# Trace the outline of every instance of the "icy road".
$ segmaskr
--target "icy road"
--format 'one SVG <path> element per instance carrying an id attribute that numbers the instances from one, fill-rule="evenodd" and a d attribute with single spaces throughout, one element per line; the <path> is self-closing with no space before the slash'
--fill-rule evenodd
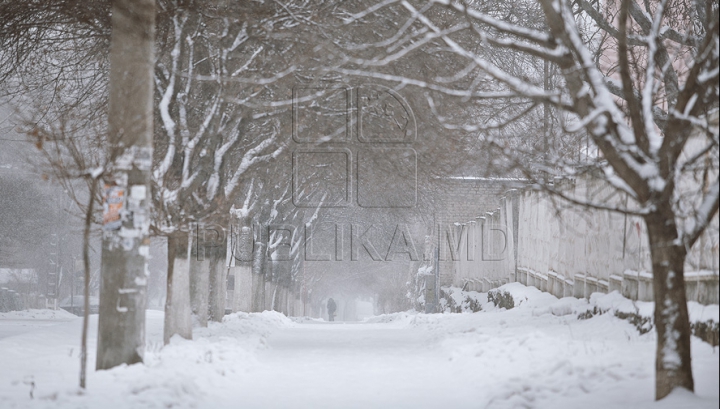
<path id="1" fill-rule="evenodd" d="M 193 341 L 174 339 L 169 346 L 161 346 L 162 312 L 149 311 L 147 320 L 148 344 L 145 364 L 90 373 L 87 392 L 78 390 L 78 344 L 81 320 L 60 316 L 57 325 L 43 326 L 0 339 L 0 408 L 218 408 L 581 408 L 717 408 L 719 401 L 718 350 L 694 337 L 693 360 L 697 394 L 676 393 L 660 403 L 653 402 L 655 335 L 651 332 L 641 336 L 634 326 L 609 314 L 578 321 L 576 312 L 587 307 L 587 300 L 561 299 L 528 291 L 527 302 L 507 312 L 488 304 L 478 313 L 432 315 L 403 313 L 375 317 L 360 323 L 331 323 L 308 319 L 289 319 L 273 311 L 256 314 L 237 313 L 226 317 L 223 323 L 195 329 Z M 701 314 L 716 314 L 716 307 L 702 307 Z M 90 368 L 94 366 L 95 342 L 92 338 Z M 95 333 L 97 316 L 93 316 L 91 334 Z M 8 319 L 0 316 L 0 327 Z"/>

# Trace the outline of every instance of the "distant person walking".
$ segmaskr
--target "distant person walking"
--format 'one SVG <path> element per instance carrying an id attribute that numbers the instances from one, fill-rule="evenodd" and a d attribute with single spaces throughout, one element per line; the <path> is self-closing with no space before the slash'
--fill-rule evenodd
<path id="1" fill-rule="evenodd" d="M 327 306 L 329 321 L 334 321 L 335 313 L 335 312 L 337 308 L 335 301 L 331 298 L 327 301 Z"/>

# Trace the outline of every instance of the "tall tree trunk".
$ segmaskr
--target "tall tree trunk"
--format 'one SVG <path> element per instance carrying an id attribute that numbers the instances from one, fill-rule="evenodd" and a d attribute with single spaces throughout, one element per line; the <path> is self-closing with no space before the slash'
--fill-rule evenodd
<path id="1" fill-rule="evenodd" d="M 233 302 L 233 312 L 241 311 L 246 312 L 252 311 L 252 281 L 253 275 L 251 266 L 247 265 L 248 263 L 236 262 L 236 266 L 231 268 L 234 270 L 235 282 Z"/>
<path id="2" fill-rule="evenodd" d="M 167 298 L 166 298 L 164 328 L 164 344 L 169 343 L 171 337 L 177 334 L 186 339 L 192 339 L 192 326 L 190 302 L 190 282 L 189 255 L 190 235 L 186 232 L 178 232 L 168 236 Z"/>
<path id="3" fill-rule="evenodd" d="M 280 283 L 277 283 L 276 290 L 276 294 L 274 302 L 274 310 L 281 313 L 286 314 L 286 307 L 285 286 Z"/>
<path id="4" fill-rule="evenodd" d="M 142 362 L 145 345 L 145 319 L 150 207 L 149 183 L 152 160 L 154 43 L 155 0 L 113 0 L 111 45 L 110 56 L 108 124 L 110 146 L 111 170 L 108 181 L 113 186 L 115 198 L 122 203 L 122 210 L 115 213 L 108 212 L 103 234 L 97 356 L 96 369 L 108 369 L 119 365 Z"/>
<path id="5" fill-rule="evenodd" d="M 250 218 L 246 217 L 239 217 L 235 222 L 231 237 L 231 258 L 230 260 L 231 270 L 234 274 L 234 293 L 232 309 L 233 312 L 241 311 L 248 312 L 252 311 L 253 288 L 252 284 L 253 272 L 253 255 L 254 242 L 252 232 L 252 224 Z"/>
<path id="6" fill-rule="evenodd" d="M 266 248 L 262 230 L 262 228 L 257 228 L 255 232 L 256 237 L 254 239 L 252 273 L 252 312 L 261 312 L 265 310 L 265 270 L 267 262 L 266 257 Z"/>
<path id="7" fill-rule="evenodd" d="M 80 387 L 86 389 L 87 355 L 87 343 L 89 312 L 90 306 L 89 302 L 90 292 L 90 267 L 89 244 L 95 200 L 98 182 L 98 178 L 93 178 L 89 191 L 89 198 L 88 205 L 85 216 L 85 222 L 83 234 L 83 255 L 84 281 L 83 285 L 84 289 L 83 321 L 81 339 L 81 360 L 80 383 Z"/>
<path id="8" fill-rule="evenodd" d="M 192 246 L 190 261 L 190 278 L 191 282 L 190 287 L 191 304 L 192 314 L 195 315 L 201 326 L 206 327 L 208 322 L 209 300 L 209 287 L 210 261 L 206 258 L 198 259 L 198 247 L 196 244 Z"/>
<path id="9" fill-rule="evenodd" d="M 670 203 L 663 206 L 658 204 L 658 211 L 645 217 L 650 245 L 653 276 L 653 286 L 655 305 L 654 317 L 657 334 L 656 367 L 656 399 L 661 399 L 668 395 L 674 388 L 682 387 L 694 392 L 694 384 L 691 365 L 691 339 L 684 278 L 684 264 L 687 252 L 678 239 L 677 227 Z"/>
<path id="10" fill-rule="evenodd" d="M 251 312 L 260 312 L 264 311 L 265 295 L 265 284 L 263 275 L 260 273 L 253 273 L 252 278 L 252 307 Z"/>
<path id="11" fill-rule="evenodd" d="M 219 243 L 220 245 L 214 248 L 210 255 L 210 289 L 209 293 L 210 303 L 210 320 L 217 322 L 221 322 L 225 314 L 225 309 L 227 289 L 227 282 L 226 280 L 228 269 L 226 265 L 226 259 L 227 251 L 225 243 Z"/>
<path id="12" fill-rule="evenodd" d="M 264 281 L 264 288 L 265 298 L 263 306 L 263 310 L 276 311 L 275 303 L 277 299 L 277 283 L 267 278 L 267 275 Z"/>

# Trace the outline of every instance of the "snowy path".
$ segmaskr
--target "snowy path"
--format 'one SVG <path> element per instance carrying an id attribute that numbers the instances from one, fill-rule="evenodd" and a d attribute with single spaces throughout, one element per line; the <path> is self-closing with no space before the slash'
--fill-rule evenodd
<path id="1" fill-rule="evenodd" d="M 522 310 L 509 311 L 454 315 L 397 315 L 385 318 L 391 322 L 350 324 L 305 323 L 276 331 L 269 337 L 267 347 L 258 354 L 256 364 L 241 376 L 231 399 L 241 399 L 246 408 L 439 408 L 443 407 L 494 408 L 682 408 L 685 402 L 692 408 L 718 407 L 718 355 L 712 348 L 698 340 L 694 344 L 697 394 L 706 398 L 687 397 L 657 405 L 653 401 L 653 383 L 654 335 L 641 336 L 627 323 L 606 315 L 585 321 L 549 315 L 535 317 Z"/>
<path id="2" fill-rule="evenodd" d="M 438 379 L 453 379 L 453 369 L 448 360 L 439 354 L 437 342 L 427 333 L 407 328 L 398 328 L 388 324 L 329 324 L 305 323 L 276 333 L 269 339 L 269 348 L 259 354 L 257 367 L 238 386 L 238 396 L 243 396 L 245 407 L 262 408 L 312 408 L 329 407 L 362 408 L 378 407 L 382 404 L 394 408 L 440 407 L 469 402 L 476 392 L 472 386 L 457 382 L 438 382 Z M 278 393 L 271 394 L 264 385 L 274 385 Z"/>
<path id="3" fill-rule="evenodd" d="M 162 347 L 162 311 L 147 311 L 147 345 L 144 365 L 121 366 L 107 371 L 93 372 L 98 316 L 91 316 L 88 390 L 77 389 L 81 319 L 60 316 L 58 323 L 0 339 L 0 409 L 30 408 L 57 409 L 158 409 L 162 408 L 215 409 L 429 408 L 542 408 L 553 409 L 632 408 L 636 409 L 717 408 L 720 401 L 719 351 L 694 337 L 692 347 L 696 396 L 678 394 L 658 403 L 653 402 L 655 333 L 640 334 L 632 325 L 609 314 L 578 321 L 576 314 L 562 306 L 569 301 L 529 292 L 530 301 L 506 312 L 485 304 L 483 312 L 471 314 L 425 314 L 403 313 L 374 317 L 363 323 L 327 323 L 315 320 L 292 320 L 274 311 L 255 314 L 238 313 L 226 316 L 223 323 L 212 323 L 206 328 L 195 328 L 192 340 L 174 338 L 170 345 Z M 0 328 L 11 321 L 0 319 Z"/>

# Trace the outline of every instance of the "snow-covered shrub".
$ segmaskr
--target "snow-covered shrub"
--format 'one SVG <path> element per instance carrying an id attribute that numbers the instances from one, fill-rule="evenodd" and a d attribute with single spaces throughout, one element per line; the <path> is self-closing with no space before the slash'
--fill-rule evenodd
<path id="1" fill-rule="evenodd" d="M 720 336 L 720 324 L 712 320 L 700 322 L 691 322 L 691 328 L 692 334 L 713 346 L 714 347 L 720 344 L 719 340 Z"/>
<path id="2" fill-rule="evenodd" d="M 654 303 L 629 300 L 616 291 L 607 294 L 595 293 L 590 297 L 588 309 L 578 313 L 578 319 L 582 320 L 607 313 L 611 313 L 616 317 L 627 321 L 635 327 L 640 334 L 646 334 L 654 329 Z M 688 303 L 692 334 L 713 346 L 718 346 L 720 337 L 720 326 L 717 319 L 718 315 L 718 305 L 701 305 L 692 301 Z"/>
<path id="3" fill-rule="evenodd" d="M 442 287 L 440 290 L 440 303 L 442 310 L 447 312 L 454 313 L 460 313 L 461 311 L 459 303 L 456 298 L 455 293 L 461 291 L 459 288 L 451 287 Z"/>
<path id="4" fill-rule="evenodd" d="M 499 308 L 511 309 L 515 307 L 514 299 L 511 293 L 498 289 L 493 289 L 488 292 L 487 296 L 488 302 L 492 302 L 496 306 Z"/>
<path id="5" fill-rule="evenodd" d="M 635 327 L 641 335 L 650 332 L 654 326 L 652 316 L 641 313 L 640 308 L 635 307 L 632 301 L 626 299 L 616 292 L 609 294 L 593 293 L 589 302 L 595 305 L 583 312 L 578 314 L 578 319 L 583 320 L 607 313 L 611 313 L 616 317 L 627 321 Z"/>
<path id="6" fill-rule="evenodd" d="M 615 316 L 621 319 L 627 320 L 629 322 L 635 327 L 641 335 L 650 332 L 654 326 L 653 322 L 652 317 L 647 316 L 643 316 L 636 313 L 628 313 L 620 311 L 615 311 Z"/>
<path id="7" fill-rule="evenodd" d="M 619 318 L 630 322 L 638 331 L 641 335 L 650 332 L 654 327 L 652 318 L 648 316 L 643 316 L 632 312 L 614 311 L 614 315 Z M 611 311 L 594 306 L 594 307 L 578 315 L 578 319 L 581 320 L 589 319 L 595 316 L 604 314 Z"/>
<path id="8" fill-rule="evenodd" d="M 468 296 L 465 300 L 464 302 L 464 306 L 467 305 L 466 309 L 471 311 L 474 312 L 478 312 L 482 310 L 482 306 L 479 299 L 475 298 L 472 298 Z"/>
<path id="9" fill-rule="evenodd" d="M 481 293 L 473 291 L 464 291 L 457 287 L 442 287 L 440 290 L 440 303 L 442 310 L 451 313 L 474 312 L 478 312 L 482 310 L 482 299 L 484 299 Z"/>
<path id="10" fill-rule="evenodd" d="M 578 315 L 578 320 L 584 320 L 589 319 L 597 315 L 601 315 L 605 313 L 607 311 L 603 311 L 596 306 L 593 308 L 579 314 Z"/>
<path id="11" fill-rule="evenodd" d="M 406 284 L 407 288 L 406 297 L 412 308 L 418 311 L 424 311 L 426 300 L 425 301 L 426 279 L 429 277 L 434 276 L 434 267 L 430 265 L 424 265 L 419 268 L 416 274 L 412 275 Z M 440 302 L 442 303 L 442 294 Z"/>

